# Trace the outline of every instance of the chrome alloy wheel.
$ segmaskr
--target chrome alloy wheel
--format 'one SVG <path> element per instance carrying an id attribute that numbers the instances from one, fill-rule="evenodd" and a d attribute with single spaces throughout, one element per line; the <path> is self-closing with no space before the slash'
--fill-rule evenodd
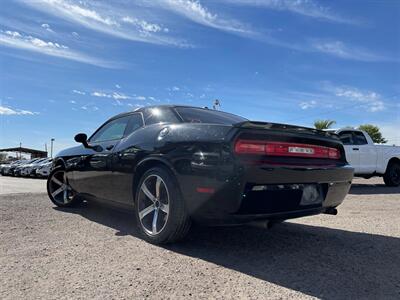
<path id="1" fill-rule="evenodd" d="M 53 174 L 49 180 L 49 186 L 48 184 L 49 192 L 54 200 L 55 201 L 61 204 L 67 204 L 71 202 L 73 198 L 73 192 L 70 186 L 69 186 L 65 171 L 63 170 L 59 170 Z"/>
<path id="2" fill-rule="evenodd" d="M 169 195 L 167 187 L 165 183 L 161 177 L 157 175 L 149 175 L 142 183 L 138 196 L 138 212 L 139 220 L 145 232 L 149 235 L 153 236 L 158 234 L 165 228 L 169 214 Z"/>

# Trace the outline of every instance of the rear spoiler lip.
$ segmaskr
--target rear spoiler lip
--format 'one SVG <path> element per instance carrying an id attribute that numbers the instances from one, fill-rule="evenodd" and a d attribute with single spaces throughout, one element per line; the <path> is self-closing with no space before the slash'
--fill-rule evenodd
<path id="1" fill-rule="evenodd" d="M 294 125 L 278 123 L 267 122 L 257 121 L 245 121 L 233 124 L 233 127 L 241 128 L 256 129 L 283 130 L 287 130 L 293 132 L 312 134 L 326 137 L 337 138 L 338 140 L 338 134 L 330 132 L 313 128 Z"/>

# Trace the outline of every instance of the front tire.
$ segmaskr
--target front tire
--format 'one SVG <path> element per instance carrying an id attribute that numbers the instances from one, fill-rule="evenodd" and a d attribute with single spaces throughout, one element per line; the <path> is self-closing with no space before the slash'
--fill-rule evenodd
<path id="1" fill-rule="evenodd" d="M 393 162 L 389 164 L 385 173 L 383 177 L 384 181 L 386 185 L 391 187 L 395 187 L 400 185 L 400 163 L 398 162 Z"/>
<path id="2" fill-rule="evenodd" d="M 185 204 L 180 192 L 175 176 L 167 169 L 161 167 L 156 167 L 150 169 L 144 173 L 139 182 L 135 197 L 135 213 L 137 221 L 137 225 L 142 237 L 147 241 L 154 244 L 163 244 L 175 242 L 183 239 L 187 234 L 191 225 L 190 219 L 185 209 Z"/>
<path id="3" fill-rule="evenodd" d="M 47 189 L 48 195 L 50 199 L 56 206 L 63 207 L 71 207 L 75 206 L 83 201 L 70 186 L 67 178 L 65 169 L 61 167 L 57 167 L 53 169 L 49 175 L 47 182 Z"/>

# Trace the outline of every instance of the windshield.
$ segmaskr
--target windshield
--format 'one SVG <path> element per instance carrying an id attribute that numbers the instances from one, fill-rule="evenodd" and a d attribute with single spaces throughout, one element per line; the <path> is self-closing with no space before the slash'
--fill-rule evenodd
<path id="1" fill-rule="evenodd" d="M 186 107 L 177 107 L 176 110 L 182 118 L 184 122 L 193 123 L 201 123 L 222 124 L 231 125 L 237 123 L 247 121 L 247 119 L 228 113 L 223 112 L 219 111 L 206 109 Z"/>

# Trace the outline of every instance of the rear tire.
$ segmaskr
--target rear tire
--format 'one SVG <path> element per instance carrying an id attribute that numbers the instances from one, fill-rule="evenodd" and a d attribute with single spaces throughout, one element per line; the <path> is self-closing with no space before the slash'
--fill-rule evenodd
<path id="1" fill-rule="evenodd" d="M 180 192 L 178 184 L 174 175 L 167 169 L 163 167 L 154 167 L 145 172 L 141 178 L 137 187 L 135 198 L 135 213 L 138 229 L 143 239 L 153 244 L 164 244 L 176 242 L 185 238 L 189 231 L 191 224 L 190 219 L 185 209 L 185 204 Z"/>
<path id="2" fill-rule="evenodd" d="M 383 176 L 383 179 L 386 185 L 386 186 L 395 187 L 399 186 L 400 184 L 400 163 L 398 162 L 393 162 L 389 164 L 385 173 Z"/>
<path id="3" fill-rule="evenodd" d="M 82 198 L 78 196 L 76 192 L 69 186 L 68 180 L 66 176 L 66 170 L 62 167 L 55 167 L 50 173 L 47 182 L 47 189 L 48 195 L 50 199 L 56 206 L 63 207 L 72 207 L 76 206 L 82 202 Z"/>

